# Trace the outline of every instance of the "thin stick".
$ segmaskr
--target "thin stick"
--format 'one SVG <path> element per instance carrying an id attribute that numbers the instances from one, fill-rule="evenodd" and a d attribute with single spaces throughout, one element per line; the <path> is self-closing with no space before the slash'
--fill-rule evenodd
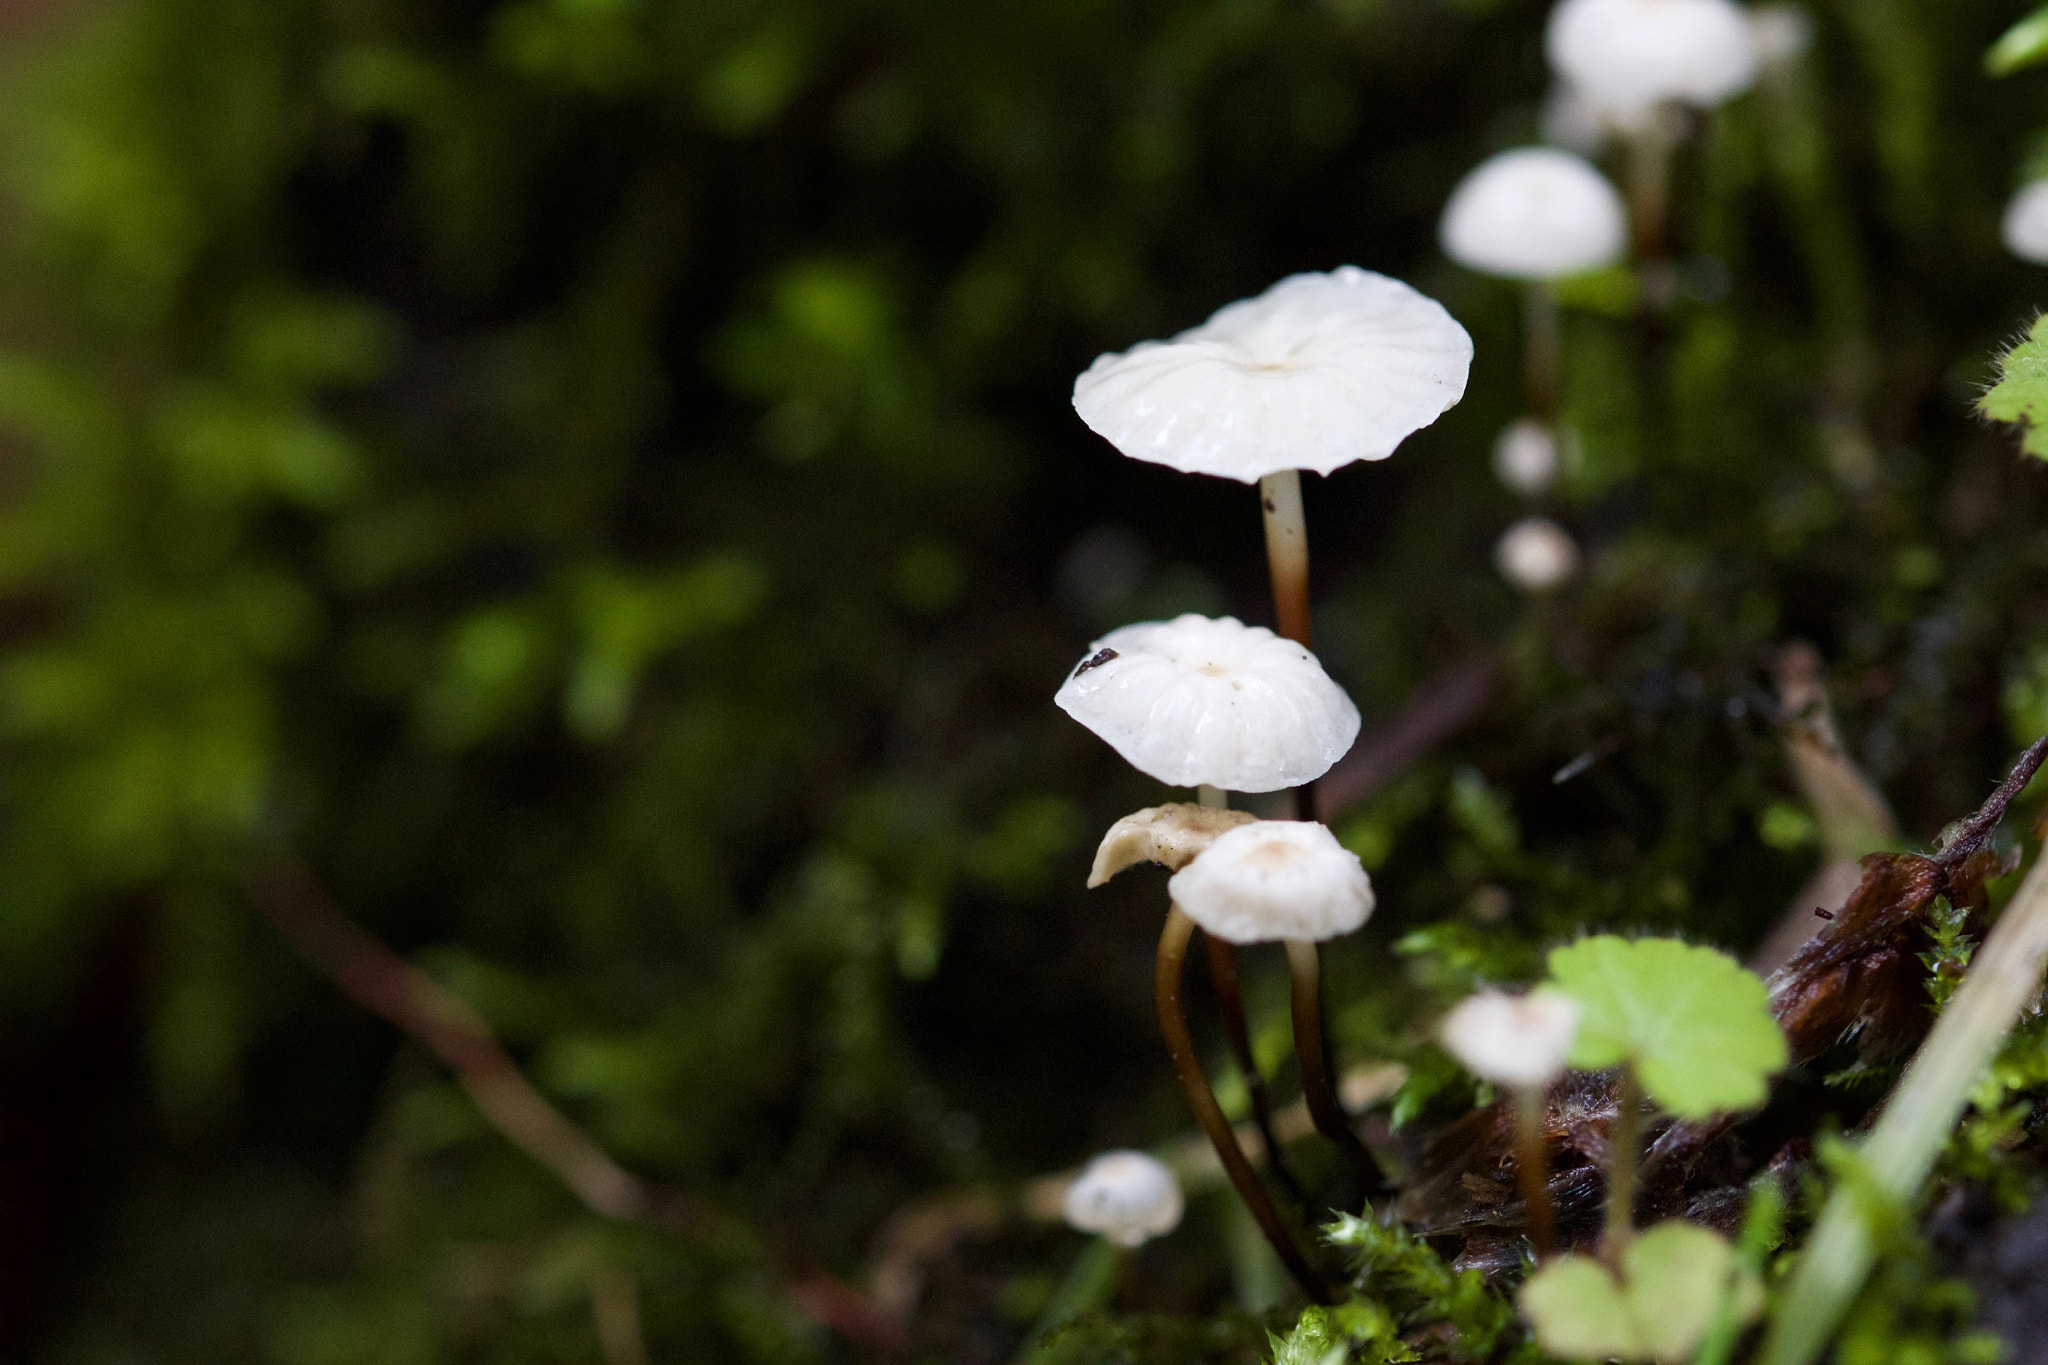
<path id="1" fill-rule="evenodd" d="M 1972 1090 L 2040 989 L 2044 961 L 2048 961 L 2048 858 L 2039 858 L 1975 957 L 1970 971 L 1905 1072 L 1860 1155 L 1868 1177 L 1882 1194 L 1900 1202 L 1913 1198 L 1966 1108 Z M 1846 1186 L 1831 1195 L 1784 1290 L 1759 1359 L 1763 1365 L 1809 1365 L 1819 1354 L 1872 1266 L 1875 1253 L 1868 1217 L 1858 1189 Z"/>
<path id="2" fill-rule="evenodd" d="M 1314 942 L 1291 939 L 1285 944 L 1290 968 L 1293 1033 L 1307 1105 L 1318 1130 L 1341 1149 L 1351 1165 L 1366 1201 L 1387 1187 L 1378 1164 L 1351 1125 L 1339 1101 L 1330 1074 L 1322 1026 L 1320 954 Z"/>
<path id="3" fill-rule="evenodd" d="M 1278 633 L 1312 649 L 1307 530 L 1298 470 L 1288 470 L 1262 477 L 1260 486 L 1267 550 L 1278 624 Z"/>
<path id="4" fill-rule="evenodd" d="M 1238 1143 L 1231 1125 L 1219 1106 L 1197 1056 L 1186 1019 L 1182 993 L 1183 964 L 1195 925 L 1176 905 L 1170 909 L 1159 943 L 1155 979 L 1155 1001 L 1166 1046 L 1194 1113 L 1236 1189 L 1268 1241 L 1305 1293 L 1317 1303 L 1327 1304 L 1333 1301 L 1329 1290 L 1300 1253 Z"/>
<path id="5" fill-rule="evenodd" d="M 1560 322 L 1556 298 L 1547 282 L 1533 281 L 1527 287 L 1524 308 L 1525 334 L 1525 382 L 1527 403 L 1531 416 L 1548 427 L 1555 428 L 1559 408 L 1561 365 Z"/>
<path id="6" fill-rule="evenodd" d="M 1547 1259 L 1554 1249 L 1554 1213 L 1548 1192 L 1548 1155 L 1545 1131 L 1544 1092 L 1539 1087 L 1517 1089 L 1514 1094 L 1519 1188 L 1523 1198 L 1528 1233 L 1538 1262 Z"/>
<path id="7" fill-rule="evenodd" d="M 1632 1072 L 1624 1066 L 1619 1087 L 1616 1116 L 1610 1135 L 1608 1194 L 1602 1254 L 1612 1264 L 1617 1263 L 1634 1237 L 1634 1207 L 1641 1142 L 1642 1092 Z"/>

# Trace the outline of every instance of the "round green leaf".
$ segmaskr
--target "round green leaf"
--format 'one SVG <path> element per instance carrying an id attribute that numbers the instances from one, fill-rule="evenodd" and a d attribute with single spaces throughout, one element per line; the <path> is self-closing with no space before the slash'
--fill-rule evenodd
<path id="1" fill-rule="evenodd" d="M 1616 1359 L 1627 1362 L 1678 1362 L 1688 1358 L 1731 1300 L 1737 1322 L 1753 1320 L 1761 1305 L 1761 1288 L 1754 1274 L 1740 1264 L 1727 1240 L 1711 1230 L 1673 1219 L 1641 1235 L 1623 1252 L 1619 1279 L 1603 1263 L 1578 1255 L 1562 1255 L 1543 1266 L 1524 1286 L 1518 1303 L 1546 1354 L 1565 1359 Z"/>
<path id="2" fill-rule="evenodd" d="M 1768 1078 L 1788 1063 L 1787 1042 L 1769 1010 L 1765 983 L 1723 953 L 1670 939 L 1631 940 L 1598 935 L 1552 951 L 1548 963 L 1553 982 L 1585 1011 L 1570 1062 L 1583 1070 L 1628 1064 L 1652 1100 L 1682 1118 L 1702 1118 L 1716 1112 L 1754 1107 L 1766 1098 Z"/>

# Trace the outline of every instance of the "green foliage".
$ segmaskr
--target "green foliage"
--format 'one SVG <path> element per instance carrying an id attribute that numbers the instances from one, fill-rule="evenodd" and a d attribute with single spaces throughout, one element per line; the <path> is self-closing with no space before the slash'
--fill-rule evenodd
<path id="1" fill-rule="evenodd" d="M 1991 419 L 2023 427 L 2022 448 L 2030 455 L 2048 459 L 2048 410 L 2048 315 L 2035 320 L 2025 340 L 2009 349 L 1999 360 L 2000 379 L 1978 400 L 1978 411 Z"/>
<path id="2" fill-rule="evenodd" d="M 1353 1300 L 1331 1308 L 1311 1307 L 1305 1309 L 1295 1327 L 1283 1337 L 1271 1338 L 1272 1365 L 1346 1365 L 1347 1361 L 1365 1365 L 1392 1365 L 1419 1360 L 1415 1352 L 1401 1339 L 1387 1310 L 1372 1301 Z"/>
<path id="3" fill-rule="evenodd" d="M 1345 1252 L 1371 1307 L 1319 1330 L 1349 1331 L 1352 1322 L 1376 1323 L 1380 1312 L 1390 1313 L 1404 1340 L 1425 1329 L 1438 1328 L 1432 1335 L 1443 1340 L 1454 1361 L 1485 1361 L 1517 1339 L 1513 1307 L 1488 1286 L 1477 1272 L 1452 1270 L 1433 1248 L 1396 1225 L 1347 1215 L 1325 1229 L 1325 1241 Z"/>
<path id="4" fill-rule="evenodd" d="M 1765 1098 L 1768 1079 L 1788 1061 L 1788 1046 L 1769 1010 L 1763 981 L 1722 953 L 1668 939 L 1627 940 L 1612 936 L 1594 936 L 1552 951 L 1548 960 L 1552 983 L 1579 1003 L 1584 1013 L 1571 1056 L 1571 1065 L 1588 1070 L 1627 1065 L 1653 1101 L 1683 1118 L 1704 1118 L 1715 1112 L 1755 1107 Z"/>
<path id="5" fill-rule="evenodd" d="M 2005 76 L 2048 59 L 2048 7 L 2043 7 L 2030 14 L 2007 30 L 1985 54 L 1985 68 L 1994 76 Z"/>
<path id="6" fill-rule="evenodd" d="M 1753 1320 L 1762 1307 L 1762 1286 L 1725 1238 L 1706 1228 L 1673 1219 L 1645 1231 L 1622 1252 L 1618 1276 L 1599 1260 L 1569 1253 L 1547 1262 L 1524 1284 L 1519 1300 L 1521 1311 L 1532 1322 L 1539 1345 L 1553 1356 L 1568 1358 L 1611 1358 L 1626 1361 L 1675 1362 L 1687 1359 L 1731 1305 L 1739 1323 Z"/>

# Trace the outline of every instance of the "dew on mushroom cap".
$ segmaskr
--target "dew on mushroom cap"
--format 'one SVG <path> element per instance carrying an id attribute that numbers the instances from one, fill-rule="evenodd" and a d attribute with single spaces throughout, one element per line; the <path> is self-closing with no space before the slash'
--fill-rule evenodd
<path id="1" fill-rule="evenodd" d="M 1195 329 L 1098 358 L 1075 384 L 1073 404 L 1086 424 L 1132 458 L 1249 483 L 1271 474 L 1304 468 L 1325 474 L 1354 461 L 1384 459 L 1411 433 L 1428 425 L 1462 397 L 1472 355 L 1471 337 L 1439 304 L 1397 280 L 1346 265 L 1331 273 L 1290 275 L 1258 297 L 1227 305 Z"/>
<path id="2" fill-rule="evenodd" d="M 1126 626 L 1089 645 L 1087 657 L 1056 693 L 1055 702 L 1144 773 L 1174 787 L 1210 786 L 1243 793 L 1293 788 L 1322 776 L 1353 744 L 1361 724 L 1356 707 L 1305 647 L 1229 617 L 1211 619 L 1189 613 L 1173 620 Z"/>
<path id="3" fill-rule="evenodd" d="M 2048 264 L 2048 179 L 2037 179 L 2026 184 L 2015 194 L 2004 213 L 2001 228 L 2001 242 L 2015 257 L 2033 264 Z"/>
<path id="4" fill-rule="evenodd" d="M 1449 199 L 1441 221 L 1440 236 L 1446 254 L 1468 268 L 1502 277 L 1535 281 L 1557 279 L 1607 266 L 1621 259 L 1626 246 L 1627 220 L 1620 196 L 1600 172 L 1582 158 L 1555 148 L 1530 147 L 1499 153 L 1465 176 Z"/>
<path id="5" fill-rule="evenodd" d="M 1169 892 L 1182 911 L 1207 933 L 1236 944 L 1284 941 L 1320 942 L 1354 931 L 1369 919 L 1376 902 L 1369 878 L 1357 856 L 1342 846 L 1325 826 L 1311 821 L 1258 821 L 1225 833 L 1169 881 Z"/>
<path id="6" fill-rule="evenodd" d="M 1175 1229 L 1183 1214 L 1183 1195 L 1170 1169 L 1156 1159 L 1139 1151 L 1117 1150 L 1094 1157 L 1066 1191 L 1063 1202 L 1064 1218 L 1077 1230 L 1100 1234 L 1119 1246 L 1134 1247 Z"/>
<path id="7" fill-rule="evenodd" d="M 1750 87 L 1757 75 L 1757 53 L 1742 9 L 1728 0 L 1562 0 L 1551 12 L 1546 32 L 1546 51 L 1553 68 L 1599 106 L 1618 111 L 1638 111 L 1667 101 L 1711 108 Z"/>
<path id="8" fill-rule="evenodd" d="M 1561 992 L 1541 988 L 1522 997 L 1490 990 L 1473 995 L 1454 1008 L 1443 1020 L 1438 1034 L 1446 1049 L 1477 1077 L 1516 1090 L 1546 1086 L 1562 1075 L 1580 1022 L 1581 1008 Z"/>

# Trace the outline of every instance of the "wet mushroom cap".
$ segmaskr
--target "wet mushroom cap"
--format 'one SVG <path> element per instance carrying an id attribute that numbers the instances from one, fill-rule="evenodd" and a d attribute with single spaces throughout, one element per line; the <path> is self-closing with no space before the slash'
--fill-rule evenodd
<path id="1" fill-rule="evenodd" d="M 1168 882 L 1174 903 L 1207 933 L 1236 944 L 1296 940 L 1320 942 L 1352 932 L 1367 922 L 1376 903 L 1371 883 L 1357 855 L 1342 846 L 1328 828 L 1316 822 L 1261 821 L 1226 832 Z"/>
<path id="2" fill-rule="evenodd" d="M 1578 1004 L 1560 992 L 1541 988 L 1522 997 L 1498 991 L 1483 991 L 1464 1000 L 1445 1017 L 1438 1032 L 1444 1047 L 1477 1077 L 1499 1085 L 1520 1089 L 1545 1087 L 1562 1075 L 1582 1016 Z"/>
<path id="3" fill-rule="evenodd" d="M 1553 69 L 1576 86 L 1597 106 L 1621 112 L 1641 111 L 1666 102 L 1712 108 L 1748 88 L 1757 76 L 1757 54 L 1743 8 L 1726 0 L 1562 0 L 1551 13 L 1546 32 L 1546 50 Z"/>
<path id="4" fill-rule="evenodd" d="M 1626 212 L 1620 196 L 1602 174 L 1583 158 L 1556 148 L 1528 147 L 1501 153 L 1480 164 L 1460 182 L 1447 203 L 1439 233 L 1446 254 L 1465 267 L 1492 275 L 1524 280 L 1553 280 L 1609 266 L 1623 257 L 1627 239 Z"/>
<path id="5" fill-rule="evenodd" d="M 1361 724 L 1356 707 L 1307 649 L 1262 627 L 1188 614 L 1170 621 L 1128 625 L 1097 640 L 1054 697 L 1057 704 L 1147 775 L 1175 787 L 1211 786 L 1238 792 L 1265 792 L 1295 787 L 1321 776 L 1353 745 Z"/>
<path id="6" fill-rule="evenodd" d="M 1100 356 L 1075 383 L 1073 405 L 1086 424 L 1128 456 L 1189 472 L 1255 482 L 1266 475 L 1296 469 L 1327 473 L 1354 461 L 1385 459 L 1406 437 L 1431 423 L 1463 396 L 1472 355 L 1472 339 L 1441 305 L 1399 281 L 1348 265 L 1329 273 L 1291 275 L 1257 297 L 1225 306 L 1203 324 L 1168 341 L 1144 342 L 1126 352 Z"/>
<path id="7" fill-rule="evenodd" d="M 2001 239 L 2007 250 L 2020 259 L 2035 264 L 2048 264 L 2048 179 L 2037 179 L 2026 184 L 2015 194 L 2004 213 L 2001 228 Z"/>
<path id="8" fill-rule="evenodd" d="M 1142 1152 L 1119 1149 L 1093 1158 L 1067 1189 L 1063 1201 L 1063 1217 L 1077 1230 L 1100 1234 L 1119 1246 L 1136 1247 L 1149 1239 L 1172 1231 L 1180 1222 L 1184 1209 L 1183 1195 L 1171 1171 L 1163 1163 Z"/>

